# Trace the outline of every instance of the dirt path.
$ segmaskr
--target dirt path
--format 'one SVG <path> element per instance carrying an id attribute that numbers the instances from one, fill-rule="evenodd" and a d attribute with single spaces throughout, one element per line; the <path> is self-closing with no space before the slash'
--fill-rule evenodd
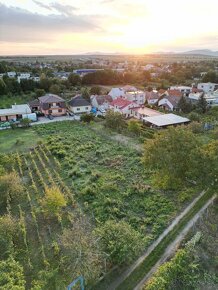
<path id="1" fill-rule="evenodd" d="M 212 198 L 208 200 L 208 201 L 194 217 L 187 223 L 185 227 L 179 234 L 176 238 L 166 249 L 163 255 L 159 260 L 152 268 L 148 273 L 140 282 L 134 289 L 134 290 L 138 290 L 142 289 L 147 280 L 156 272 L 159 266 L 163 263 L 170 257 L 175 253 L 179 246 L 179 245 L 184 238 L 193 226 L 197 221 L 204 211 L 212 204 L 216 197 L 217 196 L 213 196 Z"/>
<path id="2" fill-rule="evenodd" d="M 107 289 L 108 290 L 113 290 L 117 288 L 136 268 L 141 264 L 144 260 L 167 235 L 179 222 L 189 211 L 203 195 L 205 192 L 203 191 L 182 211 L 164 231 L 159 237 L 159 238 L 152 243 L 148 248 L 132 265 L 111 284 L 109 286 Z"/>

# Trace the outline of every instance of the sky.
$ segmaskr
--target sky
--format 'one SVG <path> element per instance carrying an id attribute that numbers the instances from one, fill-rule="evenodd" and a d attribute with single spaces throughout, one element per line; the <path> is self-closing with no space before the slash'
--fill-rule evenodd
<path id="1" fill-rule="evenodd" d="M 90 52 L 120 53 L 141 54 L 155 52 L 167 52 L 171 51 L 178 52 L 196 49 L 205 49 L 218 50 L 218 0 L 102 0 L 0 0 L 0 55 L 15 55 L 80 54 Z"/>

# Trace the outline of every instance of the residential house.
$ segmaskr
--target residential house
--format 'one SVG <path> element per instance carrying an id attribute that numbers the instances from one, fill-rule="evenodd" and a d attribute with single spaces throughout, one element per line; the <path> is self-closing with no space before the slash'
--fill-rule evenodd
<path id="1" fill-rule="evenodd" d="M 159 96 L 158 92 L 153 90 L 154 91 L 149 91 L 151 92 L 147 91 L 145 93 L 145 99 L 149 105 L 152 105 L 157 104 L 158 100 L 159 100 Z"/>
<path id="2" fill-rule="evenodd" d="M 29 73 L 20 73 L 17 78 L 18 83 L 20 83 L 21 80 L 29 80 L 31 76 L 31 74 Z"/>
<path id="3" fill-rule="evenodd" d="M 45 96 L 39 97 L 40 109 L 41 112 L 46 115 L 59 116 L 65 115 L 67 110 L 65 100 L 58 96 L 53 94 L 46 94 Z"/>
<path id="4" fill-rule="evenodd" d="M 132 111 L 131 109 L 135 107 L 138 107 L 138 105 L 134 102 L 129 101 L 121 97 L 116 99 L 111 102 L 109 107 L 115 112 L 118 112 L 122 114 L 126 117 L 130 117 L 132 115 Z"/>
<path id="5" fill-rule="evenodd" d="M 168 90 L 163 94 L 162 94 L 158 102 L 158 106 L 164 109 L 165 110 L 174 111 L 172 110 L 176 110 L 180 109 L 178 107 L 179 102 L 183 95 L 179 90 Z"/>
<path id="6" fill-rule="evenodd" d="M 149 117 L 162 115 L 163 113 L 160 112 L 143 106 L 139 107 L 133 108 L 131 110 L 131 115 L 135 118 L 141 120 L 145 117 Z"/>
<path id="7" fill-rule="evenodd" d="M 91 105 L 90 102 L 89 102 L 80 95 L 77 95 L 71 99 L 68 104 L 69 106 L 70 111 L 74 113 L 75 114 L 86 113 L 90 113 L 91 109 Z"/>
<path id="8" fill-rule="evenodd" d="M 112 97 L 113 101 L 114 100 L 121 97 L 125 97 L 125 91 L 121 88 L 112 88 L 110 92 L 107 94 Z"/>
<path id="9" fill-rule="evenodd" d="M 109 109 L 109 105 L 113 100 L 111 96 L 109 95 L 93 95 L 90 97 L 91 103 L 91 105 L 99 110 L 107 110 Z"/>
<path id="10" fill-rule="evenodd" d="M 218 84 L 214 83 L 207 82 L 209 83 L 199 83 L 197 86 L 197 88 L 202 90 L 206 93 L 214 91 L 218 89 Z"/>
<path id="11" fill-rule="evenodd" d="M 7 72 L 7 76 L 10 78 L 15 78 L 16 76 L 16 72 L 12 71 L 11 72 Z"/>
<path id="12" fill-rule="evenodd" d="M 26 104 L 18 105 L 14 104 L 16 105 L 12 105 L 12 107 L 7 109 L 0 109 L 0 122 L 4 122 L 14 120 L 12 121 L 16 121 L 22 118 L 23 116 L 24 115 L 32 113 L 30 107 Z"/>
<path id="13" fill-rule="evenodd" d="M 170 90 L 177 90 L 184 94 L 188 95 L 192 90 L 192 87 L 188 86 L 172 86 L 171 85 Z"/>

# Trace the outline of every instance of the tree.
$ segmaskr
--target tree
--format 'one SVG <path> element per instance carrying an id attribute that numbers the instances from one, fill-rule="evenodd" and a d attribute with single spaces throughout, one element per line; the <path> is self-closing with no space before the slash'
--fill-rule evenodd
<path id="1" fill-rule="evenodd" d="M 45 215 L 50 216 L 59 216 L 61 209 L 67 205 L 65 204 L 67 204 L 63 194 L 61 193 L 59 188 L 57 187 L 52 187 L 50 188 L 46 188 L 45 193 L 45 197 L 41 200 L 42 205 Z"/>
<path id="2" fill-rule="evenodd" d="M 198 151 L 200 144 L 197 137 L 190 131 L 183 127 L 179 127 L 175 128 L 172 127 L 167 130 L 162 131 L 154 135 L 154 138 L 146 141 L 144 147 L 144 154 L 143 159 L 146 167 L 148 167 L 154 171 L 153 176 L 153 181 L 158 187 L 176 189 L 190 179 L 192 180 L 198 178 L 198 166 L 195 166 L 199 160 L 199 155 Z"/>
<path id="3" fill-rule="evenodd" d="M 28 118 L 24 118 L 20 120 L 20 123 L 22 127 L 26 128 L 30 126 L 31 120 Z"/>
<path id="4" fill-rule="evenodd" d="M 106 127 L 120 131 L 126 126 L 125 120 L 123 115 L 118 112 L 113 112 L 112 110 L 108 110 L 105 116 L 105 125 Z"/>
<path id="5" fill-rule="evenodd" d="M 10 199 L 13 200 L 22 194 L 24 190 L 23 187 L 22 182 L 18 175 L 15 173 L 13 172 L 8 174 L 0 176 L 0 190 L 1 194 L 0 205 L 6 205 L 7 199 L 9 194 Z"/>
<path id="6" fill-rule="evenodd" d="M 208 73 L 204 75 L 202 79 L 202 82 L 209 82 L 216 83 L 218 80 L 218 78 L 215 71 L 211 70 L 207 72 Z"/>
<path id="7" fill-rule="evenodd" d="M 130 120 L 128 123 L 128 127 L 127 127 L 129 132 L 132 133 L 132 134 L 137 136 L 140 135 L 141 131 L 141 123 L 140 123 L 136 120 Z"/>
<path id="8" fill-rule="evenodd" d="M 100 274 L 102 269 L 104 255 L 99 251 L 99 241 L 94 235 L 91 227 L 89 221 L 85 217 L 81 216 L 77 216 L 72 219 L 72 223 L 68 229 L 65 228 L 62 235 L 60 236 L 59 241 L 62 255 L 61 264 L 61 270 L 70 275 L 74 274 L 74 278 L 75 277 L 82 275 L 84 276 L 86 283 L 90 285 L 94 281 L 96 281 Z"/>
<path id="9" fill-rule="evenodd" d="M 218 178 L 218 140 L 214 140 L 204 145 L 199 149 L 201 151 L 199 152 L 201 157 L 199 166 L 201 170 L 200 171 L 200 176 L 203 184 L 206 186 L 214 187 L 215 189 L 217 188 Z"/>
<path id="10" fill-rule="evenodd" d="M 0 79 L 0 95 L 2 95 L 6 94 L 7 90 L 7 87 L 3 79 L 1 77 Z"/>
<path id="11" fill-rule="evenodd" d="M 59 95 L 61 91 L 61 89 L 59 85 L 55 84 L 54 84 L 50 86 L 49 91 L 54 94 Z"/>
<path id="12" fill-rule="evenodd" d="M 44 91 L 48 92 L 51 85 L 51 80 L 46 77 L 45 74 L 42 74 L 40 78 L 39 86 L 40 88 L 46 90 Z"/>
<path id="13" fill-rule="evenodd" d="M 100 239 L 103 249 L 109 257 L 110 261 L 114 264 L 118 264 L 129 263 L 136 257 L 139 252 L 143 242 L 141 237 L 139 233 L 132 228 L 129 224 L 124 221 L 118 221 L 109 220 L 102 226 L 96 229 L 96 235 L 100 237 Z"/>
<path id="14" fill-rule="evenodd" d="M 90 94 L 93 95 L 100 95 L 101 93 L 101 88 L 99 86 L 95 86 L 90 89 Z"/>
<path id="15" fill-rule="evenodd" d="M 25 285 L 26 283 L 24 277 L 24 271 L 22 266 L 16 261 L 11 257 L 10 257 L 6 260 L 4 260 L 0 261 L 0 289 L 5 290 L 11 289 L 16 290 L 25 290 Z"/>
<path id="16" fill-rule="evenodd" d="M 205 99 L 203 94 L 202 94 L 197 103 L 196 108 L 200 113 L 206 113 L 207 109 L 207 103 L 206 99 Z"/>
<path id="17" fill-rule="evenodd" d="M 37 98 L 38 98 L 45 95 L 46 93 L 44 89 L 36 89 L 35 92 Z"/>
<path id="18" fill-rule="evenodd" d="M 192 104 L 188 101 L 186 99 L 183 95 L 182 97 L 179 101 L 178 106 L 180 110 L 184 113 L 188 113 L 191 112 L 192 108 Z"/>
<path id="19" fill-rule="evenodd" d="M 90 101 L 90 93 L 88 89 L 89 88 L 82 88 L 81 93 L 82 97 L 87 100 Z"/>
<path id="20" fill-rule="evenodd" d="M 72 86 L 77 86 L 81 84 L 81 79 L 79 75 L 72 73 L 71 73 L 68 78 L 68 80 Z"/>
<path id="21" fill-rule="evenodd" d="M 1 259 L 5 259 L 8 254 L 10 253 L 13 246 L 13 242 L 15 237 L 18 235 L 19 231 L 19 227 L 17 221 L 10 215 L 5 215 L 0 217 L 0 249 L 1 247 L 0 255 Z"/>
<path id="22" fill-rule="evenodd" d="M 38 85 L 37 83 L 32 80 L 28 79 L 24 79 L 20 81 L 20 86 L 22 91 L 25 92 L 29 91 L 29 92 L 34 90 Z"/>

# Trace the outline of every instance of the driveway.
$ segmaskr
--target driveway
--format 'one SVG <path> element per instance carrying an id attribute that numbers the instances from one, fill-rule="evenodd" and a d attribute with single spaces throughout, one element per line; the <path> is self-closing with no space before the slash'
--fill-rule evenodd
<path id="1" fill-rule="evenodd" d="M 56 122 L 70 120 L 75 120 L 79 121 L 80 120 L 80 116 L 61 116 L 59 117 L 55 117 L 53 118 L 55 119 L 51 120 L 45 117 L 39 117 L 37 122 L 34 122 L 29 125 L 33 126 L 43 124 L 51 123 Z"/>

